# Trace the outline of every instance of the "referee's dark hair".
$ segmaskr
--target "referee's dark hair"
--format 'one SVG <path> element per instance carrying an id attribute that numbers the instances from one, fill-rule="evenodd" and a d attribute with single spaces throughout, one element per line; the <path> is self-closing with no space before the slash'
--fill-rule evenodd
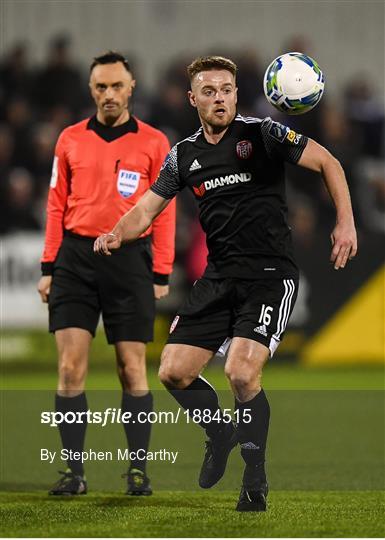
<path id="1" fill-rule="evenodd" d="M 235 78 L 237 70 L 237 65 L 231 60 L 227 58 L 220 56 L 206 56 L 204 57 L 198 57 L 187 67 L 187 71 L 190 81 L 191 82 L 195 75 L 203 71 L 207 71 L 216 69 L 219 70 L 226 70 L 230 72 Z"/>
<path id="2" fill-rule="evenodd" d="M 114 51 L 109 51 L 99 56 L 94 58 L 90 66 L 90 72 L 92 72 L 93 68 L 97 65 L 113 64 L 114 63 L 121 62 L 124 66 L 127 71 L 132 74 L 132 71 L 129 64 L 127 60 L 121 53 Z"/>

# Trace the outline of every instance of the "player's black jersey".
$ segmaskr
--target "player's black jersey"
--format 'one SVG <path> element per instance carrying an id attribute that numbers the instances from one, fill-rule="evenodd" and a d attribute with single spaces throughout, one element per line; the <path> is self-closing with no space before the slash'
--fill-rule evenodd
<path id="1" fill-rule="evenodd" d="M 163 165 L 159 177 L 150 190 L 169 200 L 186 186 L 190 188 L 198 201 L 200 222 L 205 233 L 209 253 L 207 267 L 204 276 L 212 278 L 237 277 L 247 279 L 297 277 L 298 271 L 293 256 L 290 228 L 287 223 L 287 211 L 284 174 L 284 161 L 296 163 L 300 158 L 308 140 L 305 136 L 296 133 L 288 127 L 273 121 L 269 117 L 263 120 L 237 115 L 218 144 L 211 144 L 205 139 L 202 127 L 192 136 L 178 143 L 172 148 Z"/>

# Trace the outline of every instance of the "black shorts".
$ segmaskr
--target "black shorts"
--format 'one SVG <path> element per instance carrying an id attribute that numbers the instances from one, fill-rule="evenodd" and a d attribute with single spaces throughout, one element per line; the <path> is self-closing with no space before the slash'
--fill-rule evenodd
<path id="1" fill-rule="evenodd" d="M 227 338 L 238 337 L 245 337 L 261 343 L 268 347 L 272 356 L 282 338 L 296 299 L 298 290 L 298 279 L 241 280 L 230 278 L 221 280 L 217 279 L 201 278 L 194 285 L 188 297 L 177 314 L 170 328 L 168 343 L 193 345 L 216 352 Z"/>
<path id="2" fill-rule="evenodd" d="M 147 342 L 152 340 L 155 311 L 151 246 L 149 238 L 140 239 L 133 243 L 125 245 L 113 252 L 112 256 L 101 256 L 93 252 L 93 239 L 67 234 L 64 238 L 54 265 L 53 277 L 49 300 L 49 328 L 51 332 L 70 327 L 76 327 L 88 330 L 94 336 L 101 312 L 108 343 L 131 341 Z"/>

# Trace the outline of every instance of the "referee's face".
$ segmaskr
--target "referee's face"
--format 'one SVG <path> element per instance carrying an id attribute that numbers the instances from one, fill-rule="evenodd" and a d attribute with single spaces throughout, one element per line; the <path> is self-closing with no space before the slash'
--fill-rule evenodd
<path id="1" fill-rule="evenodd" d="M 231 72 L 224 70 L 210 70 L 197 73 L 192 81 L 189 96 L 191 105 L 197 108 L 198 114 L 202 123 L 203 127 L 210 127 L 216 131 L 220 131 L 226 128 L 233 120 L 236 114 L 237 90 L 234 77 Z"/>
<path id="2" fill-rule="evenodd" d="M 97 119 L 102 123 L 113 126 L 119 125 L 127 121 L 129 117 L 128 107 L 135 83 L 131 73 L 127 71 L 122 62 L 117 62 L 110 64 L 99 64 L 94 67 L 91 73 L 89 86 L 97 108 Z"/>

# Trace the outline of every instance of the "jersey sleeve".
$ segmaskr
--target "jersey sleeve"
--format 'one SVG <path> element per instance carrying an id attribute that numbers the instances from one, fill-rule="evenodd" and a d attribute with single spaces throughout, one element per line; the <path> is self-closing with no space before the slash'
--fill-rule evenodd
<path id="1" fill-rule="evenodd" d="M 268 117 L 261 122 L 261 134 L 266 151 L 270 158 L 275 159 L 280 159 L 291 163 L 296 164 L 300 158 L 307 144 L 308 140 L 306 136 L 297 133 L 289 127 L 274 121 Z"/>
<path id="2" fill-rule="evenodd" d="M 43 254 L 41 259 L 43 275 L 52 275 L 53 265 L 55 260 L 63 238 L 63 220 L 69 191 L 70 179 L 70 168 L 67 161 L 65 149 L 65 136 L 63 132 L 60 136 L 56 145 L 49 191 L 48 194 L 45 241 Z"/>
<path id="3" fill-rule="evenodd" d="M 160 285 L 166 285 L 168 282 L 168 276 L 172 271 L 175 254 L 175 238 L 176 216 L 176 201 L 172 200 L 167 206 L 157 217 L 153 222 L 152 227 L 152 244 L 153 260 L 154 282 Z M 154 183 L 159 177 L 159 172 L 166 156 L 170 148 L 166 137 L 162 136 L 160 139 L 153 157 L 151 169 L 151 176 L 152 190 Z M 153 190 L 155 193 L 159 194 L 157 191 Z"/>
<path id="4" fill-rule="evenodd" d="M 172 199 L 178 192 L 182 190 L 184 186 L 181 181 L 178 169 L 177 144 L 170 151 L 163 163 L 158 177 L 155 183 L 149 188 L 156 194 L 166 199 Z"/>

